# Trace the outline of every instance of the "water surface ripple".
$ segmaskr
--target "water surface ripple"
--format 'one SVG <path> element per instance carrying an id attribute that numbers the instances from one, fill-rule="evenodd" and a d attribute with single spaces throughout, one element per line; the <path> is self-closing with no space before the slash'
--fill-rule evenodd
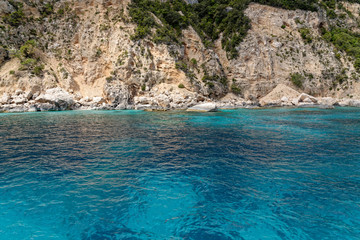
<path id="1" fill-rule="evenodd" d="M 251 239 L 360 239 L 360 110 L 353 108 L 341 108 L 333 110 L 305 109 L 235 110 L 204 114 L 179 112 L 155 113 L 136 111 L 59 112 L 12 114 L 0 114 L 0 240 L 35 239 L 192 239 L 196 240 Z"/>

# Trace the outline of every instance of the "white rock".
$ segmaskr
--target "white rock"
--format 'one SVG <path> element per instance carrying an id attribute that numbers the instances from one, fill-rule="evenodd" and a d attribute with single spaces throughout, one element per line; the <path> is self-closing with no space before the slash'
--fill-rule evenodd
<path id="1" fill-rule="evenodd" d="M 19 95 L 21 96 L 15 96 L 17 97 L 13 98 L 12 103 L 18 104 L 22 104 L 28 101 L 27 100 L 23 95 Z"/>
<path id="2" fill-rule="evenodd" d="M 284 96 L 281 98 L 282 103 L 283 102 L 288 102 L 289 101 L 288 97 Z"/>
<path id="3" fill-rule="evenodd" d="M 308 97 L 306 98 L 301 102 L 308 103 L 313 103 L 313 101 L 309 98 Z"/>
<path id="4" fill-rule="evenodd" d="M 20 89 L 18 89 L 15 91 L 15 95 L 19 95 L 23 93 L 24 92 Z"/>
<path id="5" fill-rule="evenodd" d="M 304 102 L 311 103 L 309 102 L 316 103 L 319 101 L 316 98 L 305 93 L 302 93 L 298 98 L 297 100 L 300 104 L 300 102 Z"/>
<path id="6" fill-rule="evenodd" d="M 47 111 L 56 110 L 56 106 L 54 104 L 48 103 L 41 103 L 37 105 L 37 106 L 40 111 Z"/>
<path id="7" fill-rule="evenodd" d="M 153 108 L 153 105 L 149 104 L 145 104 L 143 105 L 139 104 L 135 106 L 135 109 L 138 110 L 142 110 L 149 109 Z"/>
<path id="8" fill-rule="evenodd" d="M 101 97 L 94 97 L 92 100 L 93 103 L 100 104 L 104 103 L 106 101 Z"/>
<path id="9" fill-rule="evenodd" d="M 5 93 L 4 93 L 0 99 L 0 104 L 5 104 L 10 102 L 11 98 L 9 94 Z"/>
<path id="10" fill-rule="evenodd" d="M 125 110 L 126 109 L 126 105 L 124 103 L 120 103 L 115 109 L 116 110 Z"/>
<path id="11" fill-rule="evenodd" d="M 72 95 L 61 88 L 57 87 L 58 88 L 54 88 L 46 90 L 45 94 L 42 94 L 36 98 L 36 102 L 42 103 L 46 103 L 55 104 L 58 110 L 65 110 L 71 107 L 74 103 L 73 95 Z"/>
<path id="12" fill-rule="evenodd" d="M 346 99 L 344 99 L 338 103 L 340 104 L 338 105 L 343 106 L 359 107 L 360 107 L 360 100 Z"/>
<path id="13" fill-rule="evenodd" d="M 276 41 L 274 42 L 273 42 L 272 46 L 276 48 L 278 48 L 282 47 L 282 43 Z"/>
<path id="14" fill-rule="evenodd" d="M 28 112 L 36 112 L 37 110 L 38 109 L 34 106 L 30 106 L 28 110 Z"/>
<path id="15" fill-rule="evenodd" d="M 88 102 L 92 101 L 92 99 L 87 96 L 83 98 L 79 101 Z"/>
<path id="16" fill-rule="evenodd" d="M 322 98 L 318 98 L 318 103 L 324 105 L 336 105 L 338 103 L 338 99 L 337 99 L 330 97 L 324 97 Z"/>
<path id="17" fill-rule="evenodd" d="M 45 94 L 42 94 L 35 99 L 38 102 L 61 102 L 59 101 L 70 103 L 68 104 L 72 104 L 74 102 L 73 97 L 71 94 L 62 89 L 58 87 L 59 88 L 54 88 L 46 90 Z"/>
<path id="18" fill-rule="evenodd" d="M 33 93 L 33 94 L 32 98 L 35 99 L 40 95 L 40 92 L 37 92 Z"/>
<path id="19" fill-rule="evenodd" d="M 215 103 L 209 102 L 205 103 L 204 103 L 196 105 L 187 109 L 187 111 L 198 112 L 213 112 L 217 111 L 217 107 Z"/>

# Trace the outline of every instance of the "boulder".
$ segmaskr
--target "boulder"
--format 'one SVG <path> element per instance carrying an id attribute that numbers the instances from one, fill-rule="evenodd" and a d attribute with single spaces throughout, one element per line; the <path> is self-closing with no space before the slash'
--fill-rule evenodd
<path id="1" fill-rule="evenodd" d="M 317 106 L 321 109 L 334 109 L 335 107 L 333 105 L 321 104 Z"/>
<path id="2" fill-rule="evenodd" d="M 285 96 L 281 98 L 281 102 L 289 102 L 289 98 Z"/>
<path id="3" fill-rule="evenodd" d="M 7 111 L 10 113 L 15 113 L 26 112 L 28 109 L 23 105 L 14 105 L 16 106 L 11 106 L 11 108 Z"/>
<path id="4" fill-rule="evenodd" d="M 322 98 L 318 98 L 318 103 L 322 105 L 337 105 L 338 103 L 338 99 L 337 99 L 330 97 L 324 97 Z"/>
<path id="5" fill-rule="evenodd" d="M 16 91 L 15 89 L 15 95 L 18 96 L 24 93 L 21 89 L 17 89 Z"/>
<path id="6" fill-rule="evenodd" d="M 115 82 L 107 83 L 104 88 L 104 95 L 108 103 L 111 104 L 113 108 L 115 108 L 119 105 L 127 105 L 132 97 L 131 91 L 129 89 L 129 85 L 128 87 L 125 83 L 119 81 Z"/>
<path id="7" fill-rule="evenodd" d="M 303 93 L 298 97 L 297 102 L 297 103 L 301 103 L 314 104 L 318 103 L 318 100 L 316 98 L 305 93 Z"/>
<path id="8" fill-rule="evenodd" d="M 48 103 L 52 105 L 55 105 L 57 111 L 58 110 L 64 110 L 71 109 L 71 107 L 74 103 L 73 95 L 72 95 L 61 88 L 57 87 L 58 88 L 54 88 L 46 90 L 45 94 L 42 94 L 35 99 L 37 103 Z M 45 109 L 48 107 L 46 105 Z M 55 110 L 53 109 L 51 108 L 51 110 Z"/>
<path id="9" fill-rule="evenodd" d="M 41 111 L 53 111 L 57 110 L 57 108 L 54 104 L 48 103 L 40 103 L 36 105 L 36 108 Z"/>
<path id="10" fill-rule="evenodd" d="M 217 102 L 216 104 L 219 108 L 224 109 L 229 109 L 240 108 L 244 106 L 245 104 L 245 100 L 242 98 L 232 93 L 229 93 L 226 95 L 218 101 Z"/>
<path id="11" fill-rule="evenodd" d="M 127 107 L 127 105 L 123 103 L 122 103 L 118 105 L 117 105 L 115 109 L 116 110 L 125 110 Z"/>
<path id="12" fill-rule="evenodd" d="M 150 104 L 139 104 L 135 106 L 135 110 L 141 110 L 152 109 L 154 106 Z"/>
<path id="13" fill-rule="evenodd" d="M 9 94 L 5 93 L 4 93 L 0 99 L 0 104 L 5 104 L 10 103 L 11 99 L 11 96 Z"/>
<path id="14" fill-rule="evenodd" d="M 6 1 L 0 1 L 0 14 L 7 14 L 14 10 L 13 6 Z"/>
<path id="15" fill-rule="evenodd" d="M 101 97 L 93 97 L 92 102 L 96 104 L 100 104 L 105 103 L 105 99 L 104 99 Z"/>
<path id="16" fill-rule="evenodd" d="M 34 112 L 38 111 L 37 107 L 35 105 L 31 105 L 28 109 L 28 112 Z"/>
<path id="17" fill-rule="evenodd" d="M 359 107 L 360 107 L 360 100 L 346 99 L 344 99 L 338 103 L 340 104 L 338 105 L 343 106 Z"/>
<path id="18" fill-rule="evenodd" d="M 27 102 L 27 98 L 23 95 L 18 95 L 20 96 L 17 96 L 13 98 L 11 103 L 20 104 L 25 104 L 23 103 Z"/>
<path id="19" fill-rule="evenodd" d="M 350 102 L 350 106 L 355 107 L 360 107 L 360 100 L 353 100 Z"/>
<path id="20" fill-rule="evenodd" d="M 215 103 L 209 102 L 205 103 L 204 103 L 196 105 L 187 109 L 187 111 L 194 112 L 213 112 L 217 111 L 217 107 Z"/>

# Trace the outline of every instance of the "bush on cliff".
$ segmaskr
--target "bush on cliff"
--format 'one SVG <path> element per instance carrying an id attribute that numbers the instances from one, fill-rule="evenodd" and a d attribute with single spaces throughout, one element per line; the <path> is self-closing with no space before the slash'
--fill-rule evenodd
<path id="1" fill-rule="evenodd" d="M 304 76 L 299 73 L 294 73 L 290 75 L 290 79 L 291 81 L 296 87 L 301 88 L 302 88 L 303 84 L 304 79 L 305 80 Z"/>
<path id="2" fill-rule="evenodd" d="M 341 51 L 345 51 L 347 54 L 355 59 L 354 64 L 354 66 L 359 73 L 360 71 L 360 34 L 352 32 L 346 29 L 340 28 L 334 28 L 324 33 L 323 37 L 324 39 L 332 43 L 337 49 Z"/>
<path id="3" fill-rule="evenodd" d="M 164 43 L 180 43 L 179 38 L 181 35 L 181 30 L 186 28 L 190 25 L 196 30 L 206 47 L 212 46 L 214 41 L 218 39 L 222 33 L 222 46 L 228 54 L 228 58 L 236 58 L 238 53 L 236 47 L 242 42 L 251 26 L 249 18 L 245 16 L 244 12 L 250 2 L 254 2 L 287 9 L 300 9 L 313 11 L 317 10 L 316 5 L 319 0 L 223 0 L 219 1 L 209 0 L 200 0 L 199 3 L 191 5 L 182 0 L 170 0 L 166 1 L 154 0 L 133 0 L 130 6 L 130 15 L 132 19 L 137 25 L 136 33 L 133 36 L 133 40 L 138 40 L 147 36 L 151 35 L 150 28 L 156 28 L 156 35 L 153 37 L 155 42 Z M 153 14 L 163 23 L 161 25 L 154 20 Z"/>

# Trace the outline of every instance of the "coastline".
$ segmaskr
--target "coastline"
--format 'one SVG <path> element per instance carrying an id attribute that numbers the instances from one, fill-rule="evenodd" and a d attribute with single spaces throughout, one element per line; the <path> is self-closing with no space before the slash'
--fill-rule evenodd
<path id="1" fill-rule="evenodd" d="M 338 99 L 330 97 L 316 97 L 303 93 L 293 92 L 289 93 L 283 90 L 277 88 L 261 99 L 254 101 L 246 100 L 240 97 L 230 93 L 219 99 L 213 99 L 195 93 L 191 96 L 187 95 L 182 95 L 181 92 L 176 91 L 158 95 L 157 94 L 136 96 L 131 98 L 120 98 L 121 93 L 119 93 L 111 99 L 100 97 L 87 97 L 81 98 L 60 88 L 47 89 L 44 93 L 34 93 L 18 90 L 13 94 L 4 93 L 0 99 L 0 112 L 27 112 L 50 111 L 77 110 L 135 110 L 158 111 L 181 110 L 200 112 L 211 112 L 220 109 L 233 109 L 246 108 L 250 109 L 259 108 L 290 107 L 295 107 L 306 108 L 313 107 L 325 109 L 331 109 L 336 106 L 345 107 L 360 107 L 360 99 L 353 99 L 349 98 L 343 99 Z"/>
<path id="2" fill-rule="evenodd" d="M 185 108 L 180 106 L 173 108 L 164 108 L 157 105 L 134 105 L 130 104 L 125 107 L 114 106 L 106 103 L 86 105 L 82 105 L 78 102 L 75 102 L 71 105 L 65 102 L 42 103 L 34 102 L 29 102 L 21 104 L 12 103 L 8 104 L 0 104 L 0 113 L 11 113 L 34 112 L 64 111 L 102 111 L 125 110 L 138 110 L 152 112 L 182 111 L 195 112 L 215 112 L 223 110 L 250 109 L 263 109 L 286 108 L 296 109 L 297 108 L 310 108 L 329 109 L 333 109 L 336 107 L 349 107 L 360 108 L 360 100 L 344 99 L 331 105 L 322 103 L 304 103 L 295 105 L 283 104 L 271 104 L 263 106 L 257 102 L 252 102 L 229 104 L 225 104 L 221 102 L 214 101 L 210 102 L 198 102 L 194 105 L 190 105 Z M 209 108 L 204 108 L 192 110 L 192 108 L 196 108 L 204 104 L 214 106 Z"/>

